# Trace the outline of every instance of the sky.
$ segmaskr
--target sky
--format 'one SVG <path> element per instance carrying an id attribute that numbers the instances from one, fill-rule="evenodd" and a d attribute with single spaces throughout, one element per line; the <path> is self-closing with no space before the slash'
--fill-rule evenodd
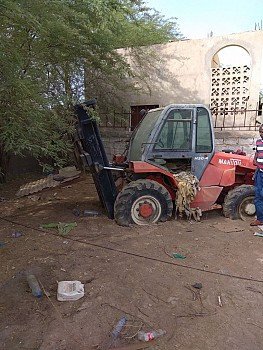
<path id="1" fill-rule="evenodd" d="M 263 0 L 145 0 L 146 5 L 159 11 L 167 19 L 172 17 L 176 17 L 179 30 L 183 36 L 189 39 L 198 39 L 207 38 L 212 31 L 213 36 L 219 36 L 229 34 L 255 30 L 255 22 L 263 31 Z"/>

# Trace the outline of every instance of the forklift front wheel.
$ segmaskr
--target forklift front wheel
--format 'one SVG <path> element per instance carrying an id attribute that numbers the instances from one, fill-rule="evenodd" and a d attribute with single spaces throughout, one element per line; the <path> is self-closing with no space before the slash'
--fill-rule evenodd
<path id="1" fill-rule="evenodd" d="M 115 202 L 115 206 L 114 210 L 115 214 L 115 219 L 118 224 L 122 226 L 129 226 L 130 224 L 145 225 L 155 223 L 159 221 L 166 221 L 172 216 L 173 204 L 170 194 L 164 186 L 152 180 L 143 179 L 132 182 L 128 185 L 119 193 Z"/>
<path id="2" fill-rule="evenodd" d="M 223 206 L 223 212 L 224 216 L 229 218 L 233 220 L 240 219 L 244 221 L 253 220 L 256 214 L 255 210 L 254 199 L 254 185 L 241 185 L 229 191 L 225 198 Z"/>

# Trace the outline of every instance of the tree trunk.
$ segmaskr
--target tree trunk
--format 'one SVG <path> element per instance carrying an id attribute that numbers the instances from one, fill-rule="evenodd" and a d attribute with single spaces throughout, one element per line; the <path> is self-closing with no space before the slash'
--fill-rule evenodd
<path id="1" fill-rule="evenodd" d="M 10 161 L 11 155 L 9 152 L 5 152 L 4 149 L 3 145 L 0 145 L 0 183 L 5 183 L 6 181 L 8 168 Z"/>

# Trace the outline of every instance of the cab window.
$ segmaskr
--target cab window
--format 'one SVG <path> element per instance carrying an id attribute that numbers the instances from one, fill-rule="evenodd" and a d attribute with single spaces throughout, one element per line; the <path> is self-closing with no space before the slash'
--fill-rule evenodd
<path id="1" fill-rule="evenodd" d="M 212 142 L 212 135 L 210 119 L 208 112 L 205 108 L 201 107 L 197 109 L 197 119 L 196 140 L 196 151 L 197 153 L 212 152 L 213 147 Z"/>
<path id="2" fill-rule="evenodd" d="M 157 138 L 157 142 L 154 148 L 156 150 L 191 150 L 192 136 L 191 138 L 192 118 L 192 109 L 175 109 L 170 111 L 168 116 Z"/>

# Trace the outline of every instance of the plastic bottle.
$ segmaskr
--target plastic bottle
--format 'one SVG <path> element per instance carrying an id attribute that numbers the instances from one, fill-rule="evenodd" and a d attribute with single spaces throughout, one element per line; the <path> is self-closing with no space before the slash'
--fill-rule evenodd
<path id="1" fill-rule="evenodd" d="M 13 232 L 12 235 L 13 238 L 17 238 L 22 236 L 23 234 L 20 232 Z"/>
<path id="2" fill-rule="evenodd" d="M 42 297 L 42 292 L 39 284 L 35 276 L 31 274 L 29 275 L 27 275 L 27 280 L 28 284 L 31 289 L 32 293 L 35 297 L 40 298 Z"/>
<path id="3" fill-rule="evenodd" d="M 117 337 L 121 331 L 125 324 L 127 320 L 127 318 L 126 317 L 122 317 L 117 323 L 114 328 L 112 332 L 111 333 L 112 337 Z"/>
<path id="4" fill-rule="evenodd" d="M 166 334 L 166 331 L 159 329 L 157 330 L 155 330 L 148 332 L 139 331 L 138 334 L 138 339 L 145 342 L 156 339 L 157 338 Z"/>
<path id="5" fill-rule="evenodd" d="M 95 210 L 84 210 L 83 212 L 83 216 L 96 217 L 101 215 L 101 213 Z"/>

